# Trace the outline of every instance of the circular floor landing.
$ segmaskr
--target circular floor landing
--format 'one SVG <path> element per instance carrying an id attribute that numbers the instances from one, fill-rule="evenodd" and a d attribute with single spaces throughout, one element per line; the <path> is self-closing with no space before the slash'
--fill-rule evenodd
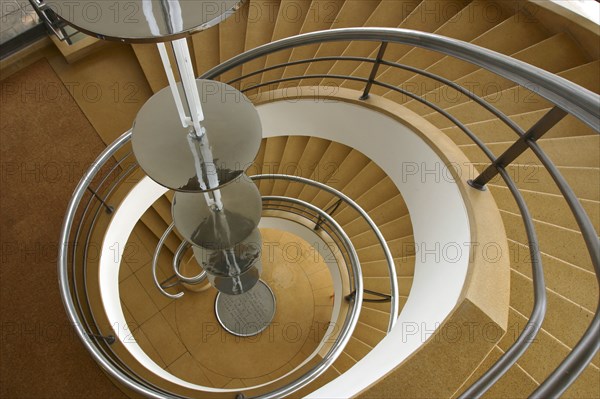
<path id="1" fill-rule="evenodd" d="M 264 331 L 252 337 L 241 337 L 230 334 L 219 323 L 215 314 L 215 299 L 218 292 L 212 288 L 197 292 L 186 290 L 183 297 L 171 303 L 160 312 L 168 321 L 169 331 L 162 332 L 152 325 L 153 317 L 141 325 L 142 333 L 134 334 L 140 345 L 153 360 L 176 376 L 192 383 L 218 388 L 241 388 L 262 384 L 284 375 L 302 363 L 318 346 L 331 319 L 334 291 L 329 269 L 320 255 L 311 245 L 299 237 L 283 231 L 271 229 L 261 229 L 263 241 L 263 269 L 261 278 L 272 290 L 276 299 L 276 311 L 272 322 Z M 179 348 L 176 355 L 166 359 L 175 348 Z M 131 309 L 127 309 L 133 319 L 138 319 Z"/>

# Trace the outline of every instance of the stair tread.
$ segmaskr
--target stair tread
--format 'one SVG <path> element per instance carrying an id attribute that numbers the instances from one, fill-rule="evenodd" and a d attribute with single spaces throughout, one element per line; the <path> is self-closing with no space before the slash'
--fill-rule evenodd
<path id="1" fill-rule="evenodd" d="M 249 6 L 250 2 L 246 1 L 238 11 L 232 16 L 226 19 L 219 24 L 219 55 L 221 63 L 235 56 L 244 52 L 245 39 L 246 35 L 247 20 L 249 13 Z M 242 66 L 239 66 L 221 75 L 219 80 L 225 83 L 242 75 Z M 239 83 L 233 86 L 239 87 Z"/>
<path id="2" fill-rule="evenodd" d="M 394 28 L 399 26 L 413 11 L 419 3 L 419 1 L 382 0 L 367 21 L 365 22 L 364 26 L 373 26 Z M 366 41 L 362 42 L 352 42 L 348 44 L 342 55 L 347 56 L 367 57 L 376 53 L 379 44 Z M 336 61 L 329 71 L 329 74 L 338 75 L 350 75 L 360 65 L 355 63 L 346 61 Z"/>
<path id="3" fill-rule="evenodd" d="M 586 270 L 593 271 L 593 267 L 584 241 L 581 236 L 581 232 L 550 224 L 542 221 L 534 220 L 534 224 L 539 241 L 545 244 L 541 249 L 547 254 L 569 263 L 576 265 Z M 500 210 L 500 214 L 503 220 L 508 238 L 527 246 L 528 241 L 523 228 L 518 224 L 522 221 L 521 215 L 515 214 L 504 210 Z"/>
<path id="4" fill-rule="evenodd" d="M 547 33 L 537 25 L 524 23 L 522 14 L 515 14 L 474 39 L 471 43 L 508 55 L 512 54 L 547 38 Z M 455 80 L 476 70 L 477 66 L 449 56 L 445 56 L 425 70 L 451 80 Z M 436 88 L 438 84 L 425 77 L 418 75 L 405 82 L 403 86 L 410 87 L 410 93 L 421 95 Z M 387 98 L 403 103 L 409 101 L 404 95 L 384 89 L 382 95 Z"/>
<path id="5" fill-rule="evenodd" d="M 550 107 L 551 105 L 547 100 L 535 95 L 535 93 L 519 86 L 515 86 L 499 93 L 491 94 L 483 99 L 493 99 L 493 105 L 507 115 L 522 113 L 526 111 L 533 111 Z M 597 72 L 600 67 L 600 59 L 559 73 L 557 75 L 580 85 L 589 90 L 596 92 L 600 91 L 600 78 Z M 479 112 L 482 108 L 476 103 L 470 102 L 468 103 L 460 104 L 447 108 L 446 111 L 452 114 L 463 123 L 471 123 L 487 119 L 488 112 Z M 425 118 L 440 128 L 449 127 L 453 123 L 439 114 L 434 114 L 426 115 Z"/>
<path id="6" fill-rule="evenodd" d="M 250 0 L 249 5 L 244 48 L 245 51 L 258 47 L 271 41 L 275 28 L 281 2 L 270 0 Z M 261 57 L 246 63 L 242 67 L 242 75 L 262 69 L 267 61 L 265 57 Z M 258 75 L 242 81 L 241 87 L 244 88 L 260 83 L 260 76 Z"/>
<path id="7" fill-rule="evenodd" d="M 504 123 L 498 119 L 490 119 L 466 124 L 466 125 L 479 139 L 486 143 L 513 141 L 518 138 L 515 132 Z M 544 135 L 544 139 L 564 137 L 579 137 L 598 134 L 588 126 L 571 115 L 568 115 Z M 546 108 L 535 111 L 511 115 L 510 119 L 526 131 L 544 116 L 551 108 Z M 464 132 L 455 126 L 442 129 L 442 131 L 452 139 L 457 145 L 470 144 L 473 143 Z"/>
<path id="8" fill-rule="evenodd" d="M 532 45 L 510 56 L 514 58 L 554 73 L 566 70 L 588 62 L 587 56 L 577 44 L 565 33 L 560 33 Z M 456 83 L 466 88 L 472 93 L 482 97 L 517 85 L 513 82 L 500 77 L 492 72 L 480 68 L 454 81 Z M 439 107 L 444 108 L 469 101 L 468 97 L 457 92 L 448 92 L 447 89 L 439 88 L 425 93 L 425 99 L 434 100 Z M 404 104 L 412 110 L 423 115 L 431 114 L 431 109 L 416 100 L 410 100 Z M 562 48 L 559 53 L 556 48 Z"/>
<path id="9" fill-rule="evenodd" d="M 331 29 L 345 28 L 350 27 L 361 27 L 368 19 L 380 3 L 380 0 L 373 0 L 371 1 L 345 1 L 333 24 L 332 23 Z M 319 45 L 313 57 L 323 57 L 339 55 L 347 46 L 347 42 L 333 42 L 331 43 L 323 43 Z M 333 60 L 326 62 L 322 62 L 314 63 L 304 66 L 304 75 L 315 75 L 327 73 L 333 64 Z M 304 79 L 299 82 L 299 86 L 307 86 L 318 85 L 322 79 Z"/>
<path id="10" fill-rule="evenodd" d="M 440 35 L 468 42 L 478 37 L 482 34 L 488 31 L 501 21 L 509 17 L 508 13 L 503 13 L 493 18 L 489 18 L 484 15 L 486 10 L 484 1 L 477 0 L 470 3 L 458 13 L 437 29 L 434 33 Z M 408 65 L 422 69 L 426 69 L 445 56 L 441 53 L 415 47 L 398 61 L 401 64 Z M 396 86 L 400 86 L 404 82 L 409 81 L 416 75 L 412 72 L 406 71 L 390 67 L 390 68 L 381 69 L 377 79 Z M 388 91 L 384 88 L 378 88 L 373 91 L 374 94 L 382 94 Z"/>
<path id="11" fill-rule="evenodd" d="M 304 22 L 308 15 L 312 0 L 282 0 L 275 24 L 271 41 L 275 41 L 284 38 L 293 36 L 300 33 Z M 269 67 L 287 62 L 292 53 L 291 49 L 277 52 L 266 57 L 265 63 L 264 67 Z M 280 68 L 265 73 L 261 75 L 261 83 L 263 83 L 278 79 L 283 75 L 284 68 Z"/>
<path id="12" fill-rule="evenodd" d="M 220 63 L 220 50 L 219 45 L 220 43 L 219 24 L 208 29 L 195 34 L 191 36 L 194 53 L 196 68 L 196 76 L 200 76 L 207 71 L 216 66 Z"/>
<path id="13" fill-rule="evenodd" d="M 424 0 L 401 22 L 398 28 L 409 29 L 426 32 L 433 32 L 467 5 L 469 1 L 459 0 Z M 411 48 L 410 46 L 398 45 L 389 45 L 386 51 L 386 59 L 392 61 L 400 60 Z M 368 77 L 371 71 L 372 65 L 362 63 L 350 74 L 353 76 Z M 360 83 L 347 80 L 340 85 L 351 89 L 362 90 L 364 85 Z M 371 53 L 370 57 L 374 59 L 377 52 L 377 48 Z"/>
<path id="14" fill-rule="evenodd" d="M 600 135 L 590 135 L 579 137 L 541 139 L 537 141 L 541 148 L 556 166 L 569 167 L 587 167 L 596 168 L 600 167 Z M 476 144 L 467 144 L 459 146 L 470 161 L 478 163 L 485 163 L 488 158 L 483 153 Z M 541 162 L 533 152 L 527 150 L 514 161 L 515 164 L 526 165 L 538 165 L 542 166 Z M 487 147 L 498 157 L 513 145 L 514 142 L 488 143 Z M 592 149 L 598 149 L 596 152 Z"/>
<path id="15" fill-rule="evenodd" d="M 330 141 L 316 137 L 310 137 L 310 138 L 300 158 L 299 157 L 297 172 L 299 176 L 306 178 L 310 178 L 317 167 L 324 154 L 327 150 L 330 144 Z M 287 196 L 294 197 L 298 197 L 304 185 L 297 183 L 291 183 L 286 187 L 285 194 Z"/>
<path id="16" fill-rule="evenodd" d="M 385 336 L 386 332 L 378 329 L 374 327 L 363 323 L 359 321 L 357 324 L 354 334 L 362 341 L 366 343 L 372 347 L 376 346 Z M 367 305 L 373 305 L 371 304 L 364 304 Z"/>
<path id="17" fill-rule="evenodd" d="M 317 31 L 330 29 L 343 7 L 344 0 L 313 0 L 303 25 L 299 33 L 307 33 Z M 292 61 L 313 58 L 318 49 L 318 45 L 306 45 L 308 46 L 297 47 L 293 49 L 288 61 Z M 303 75 L 306 69 L 306 64 L 300 64 L 302 65 L 288 66 L 284 68 L 282 76 L 283 78 Z M 277 87 L 282 88 L 287 87 L 283 82 Z M 293 86 L 298 86 L 298 81 L 292 83 Z"/>
<path id="18" fill-rule="evenodd" d="M 309 136 L 289 136 L 277 171 L 278 174 L 293 175 L 297 174 L 299 159 L 303 153 L 309 141 Z M 277 180 L 275 183 L 272 191 L 273 195 L 284 195 L 289 183 L 287 181 Z"/>
<path id="19" fill-rule="evenodd" d="M 542 221 L 551 224 L 565 228 L 578 231 L 579 227 L 570 211 L 566 202 L 563 197 L 558 195 L 525 190 L 520 190 L 523 197 L 527 203 L 534 204 L 543 204 L 543 206 L 533 206 L 529 208 L 533 219 Z M 520 213 L 509 190 L 505 187 L 494 185 L 488 185 L 499 208 L 515 214 Z M 589 216 L 596 230 L 600 232 L 600 202 L 581 199 L 580 202 Z"/>

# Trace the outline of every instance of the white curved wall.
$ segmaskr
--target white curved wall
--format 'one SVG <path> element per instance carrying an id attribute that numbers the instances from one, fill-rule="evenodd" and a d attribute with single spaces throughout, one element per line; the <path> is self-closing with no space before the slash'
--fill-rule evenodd
<path id="1" fill-rule="evenodd" d="M 293 102 L 275 102 L 258 107 L 266 137 L 282 135 L 300 135 L 315 136 L 340 142 L 355 148 L 377 162 L 396 184 L 404 197 L 410 213 L 417 250 L 415 273 L 411 293 L 394 329 L 376 348 L 344 375 L 310 395 L 311 398 L 345 398 L 353 396 L 383 376 L 417 349 L 435 330 L 455 306 L 463 286 L 467 272 L 470 234 L 467 213 L 457 186 L 448 179 L 442 161 L 431 148 L 414 133 L 393 119 L 365 108 L 341 102 L 300 100 Z M 105 236 L 100 257 L 100 271 L 101 293 L 109 320 L 115 326 L 125 326 L 125 320 L 118 296 L 118 271 L 125 244 L 137 221 L 149 206 L 167 190 L 146 178 L 141 181 L 117 209 Z M 194 385 L 178 379 L 155 364 L 134 341 L 127 341 L 129 330 L 114 331 L 131 353 L 157 375 L 189 388 L 210 391 L 224 391 Z M 459 249 L 460 256 L 443 252 L 445 248 Z M 115 254 L 115 242 L 120 244 Z"/>
<path id="2" fill-rule="evenodd" d="M 391 178 L 397 186 L 407 204 L 412 223 L 417 251 L 414 280 L 409 298 L 392 332 L 362 360 L 340 377 L 309 395 L 308 398 L 349 398 L 361 391 L 385 375 L 417 349 L 437 328 L 451 312 L 458 300 L 465 281 L 469 259 L 470 231 L 467 211 L 458 187 L 452 180 L 443 162 L 431 148 L 418 136 L 405 126 L 393 119 L 366 108 L 342 102 L 307 100 L 270 102 L 258 107 L 263 125 L 263 135 L 267 137 L 283 135 L 299 135 L 314 136 L 339 142 L 357 149 L 376 162 Z"/>
<path id="3" fill-rule="evenodd" d="M 100 293 L 109 322 L 114 327 L 116 336 L 130 353 L 135 358 L 150 371 L 162 378 L 184 387 L 200 391 L 219 392 L 239 392 L 241 389 L 219 389 L 193 384 L 176 377 L 155 363 L 141 348 L 132 336 L 128 328 L 121 304 L 119 292 L 119 271 L 125 247 L 130 235 L 142 215 L 168 190 L 146 177 L 133 187 L 116 211 L 107 229 L 103 242 L 99 265 Z M 259 227 L 279 229 L 290 232 L 301 237 L 316 249 L 324 259 L 335 259 L 327 244 L 315 233 L 294 222 L 286 220 L 264 217 L 260 222 Z M 342 296 L 342 285 L 340 273 L 337 262 L 326 262 L 331 274 L 334 285 L 335 297 L 334 308 L 332 314 L 332 321 L 336 321 L 340 311 Z M 306 360 L 295 369 L 299 368 L 314 356 L 318 354 L 325 342 L 322 342 Z M 332 334 L 334 324 L 324 335 Z"/>
<path id="4" fill-rule="evenodd" d="M 554 3 L 559 6 L 576 13 L 595 23 L 596 25 L 600 25 L 600 4 L 595 0 L 550 0 L 550 2 Z M 544 2 L 548 2 L 548 0 L 533 0 L 533 2 L 540 4 L 543 6 Z"/>
<path id="5" fill-rule="evenodd" d="M 107 317 L 114 330 L 116 337 L 132 355 L 151 372 L 163 378 L 181 386 L 192 389 L 208 391 L 223 391 L 189 383 L 172 375 L 157 364 L 143 351 L 132 336 L 127 326 L 120 299 L 119 290 L 119 270 L 125 247 L 129 237 L 139 219 L 153 203 L 165 193 L 167 189 L 157 184 L 146 176 L 131 190 L 115 212 L 108 227 L 103 241 L 99 263 L 100 294 Z"/>

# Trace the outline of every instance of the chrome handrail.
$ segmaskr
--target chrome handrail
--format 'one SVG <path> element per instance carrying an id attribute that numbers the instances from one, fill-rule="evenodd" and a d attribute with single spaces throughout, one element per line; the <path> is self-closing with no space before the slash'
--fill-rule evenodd
<path id="1" fill-rule="evenodd" d="M 327 225 L 331 226 L 336 235 L 342 243 L 349 260 L 351 268 L 354 295 L 353 304 L 346 316 L 337 338 L 331 347 L 319 362 L 304 374 L 290 383 L 273 391 L 253 397 L 253 399 L 277 399 L 293 393 L 307 385 L 317 378 L 329 368 L 340 355 L 351 338 L 357 324 L 361 309 L 363 300 L 364 284 L 359 260 L 355 249 L 350 239 L 340 225 L 325 211 L 307 202 L 298 199 L 282 196 L 262 196 L 263 201 L 289 202 L 310 210 L 324 220 Z M 169 294 L 161 287 L 156 274 L 157 263 L 160 252 L 168 235 L 173 231 L 175 226 L 172 222 L 161 237 L 156 247 L 152 261 L 152 269 L 155 286 L 165 295 L 173 299 L 177 299 L 184 295 L 182 292 L 175 294 Z M 277 178 L 277 175 L 261 175 L 250 177 L 254 180 L 270 178 Z M 320 186 L 323 184 L 306 179 L 316 186 Z M 355 206 L 364 211 L 354 203 Z"/>
<path id="2" fill-rule="evenodd" d="M 102 350 L 96 346 L 88 339 L 90 334 L 85 330 L 85 326 L 90 327 L 87 323 L 83 323 L 77 312 L 74 299 L 70 292 L 68 260 L 69 238 L 78 206 L 90 183 L 108 160 L 131 140 L 131 131 L 127 131 L 103 151 L 79 182 L 69 204 L 61 231 L 61 242 L 58 259 L 59 284 L 64 305 L 78 335 L 94 359 L 112 376 L 118 381 L 134 391 L 152 398 L 176 398 L 174 394 L 144 385 L 131 370 L 125 370 L 121 367 L 115 366 Z M 293 382 L 268 393 L 258 396 L 258 398 L 276 398 L 292 393 L 308 384 L 324 372 L 339 356 L 350 339 L 358 321 L 362 302 L 362 293 L 364 289 L 361 269 L 357 254 L 350 240 L 341 227 L 329 214 L 313 205 L 300 200 L 284 197 L 264 197 L 271 200 L 292 202 L 312 211 L 321 218 L 336 231 L 344 246 L 352 271 L 353 290 L 359 292 L 359 296 L 346 316 L 344 324 L 338 337 L 327 353 L 319 363 Z M 170 225 L 159 241 L 153 260 L 153 277 L 157 283 L 154 264 L 167 236 L 171 231 L 174 225 Z"/>
<path id="3" fill-rule="evenodd" d="M 164 295 L 169 298 L 174 299 L 178 299 L 184 295 L 183 291 L 176 294 L 171 294 L 166 291 L 162 286 L 158 279 L 157 272 L 158 259 L 164 243 L 169 235 L 175 227 L 175 223 L 171 223 L 160 238 L 156 247 L 152 258 L 151 267 L 153 279 L 155 285 L 158 290 Z"/>
<path id="4" fill-rule="evenodd" d="M 276 218 L 285 218 L 290 214 L 303 219 L 307 224 L 315 224 L 315 217 L 318 221 L 319 216 L 301 207 L 279 203 L 275 203 L 271 204 L 270 202 L 263 200 L 263 211 L 270 211 L 276 213 Z M 336 234 L 335 230 L 324 221 L 322 221 L 322 231 L 335 246 L 339 249 L 341 249 L 341 238 Z M 349 265 L 349 259 L 347 255 L 344 251 L 340 251 L 342 258 L 342 262 Z M 353 278 L 349 272 L 349 279 Z M 297 222 L 295 219 L 288 219 L 292 221 Z M 302 224 L 303 228 L 308 226 Z"/>
<path id="5" fill-rule="evenodd" d="M 180 272 L 180 268 L 181 258 L 185 252 L 191 247 L 190 243 L 186 241 L 182 241 L 180 245 L 177 249 L 174 255 L 172 263 L 175 275 L 177 279 L 184 283 L 191 284 L 197 284 L 203 281 L 207 278 L 207 273 L 203 270 L 195 276 L 191 277 L 186 277 Z"/>
<path id="6" fill-rule="evenodd" d="M 350 239 L 338 223 L 328 213 L 317 207 L 305 201 L 293 198 L 281 196 L 262 196 L 265 201 L 278 201 L 294 203 L 308 209 L 317 214 L 327 222 L 340 236 L 344 245 L 346 253 L 349 255 L 350 263 L 354 277 L 354 288 L 357 292 L 354 304 L 346 316 L 345 322 L 341 329 L 341 333 L 321 361 L 305 374 L 301 377 L 286 385 L 269 393 L 260 395 L 255 397 L 257 399 L 279 399 L 297 391 L 311 382 L 326 371 L 335 361 L 343 351 L 349 341 L 358 322 L 363 299 L 363 292 L 364 286 L 360 264 L 357 253 Z"/>
<path id="7" fill-rule="evenodd" d="M 283 39 L 263 45 L 234 57 L 204 73 L 200 78 L 213 79 L 236 67 L 271 53 L 304 45 L 340 41 L 366 41 L 410 45 L 435 51 L 470 63 L 485 69 L 526 88 L 534 88 L 536 93 L 586 124 L 596 132 L 600 132 L 600 97 L 594 93 L 561 77 L 526 63 L 470 43 L 424 32 L 392 28 L 343 28 L 309 33 Z M 525 225 L 532 262 L 532 271 L 534 286 L 534 304 L 528 327 L 491 368 L 485 373 L 462 395 L 462 399 L 481 396 L 512 367 L 529 346 L 540 329 L 544 318 L 546 307 L 545 285 L 538 241 L 532 219 L 525 202 L 516 185 L 505 170 L 506 165 L 495 165 L 498 172 L 506 183 L 518 206 Z M 560 395 L 570 386 L 600 349 L 600 297 L 595 316 L 581 339 L 560 365 L 538 388 L 533 395 Z M 593 264 L 597 280 L 600 287 L 600 241 L 589 217 L 575 195 L 558 170 L 535 143 L 535 139 L 526 139 L 525 143 L 538 157 L 549 172 L 571 209 L 580 229 Z M 320 75 L 288 77 L 258 84 L 247 90 L 282 82 L 314 78 L 347 79 L 366 83 L 368 89 L 373 83 L 402 93 L 430 107 L 457 125 L 485 154 L 494 164 L 497 159 L 482 141 L 454 116 L 427 100 L 394 86 L 369 78 L 324 74 Z M 496 115 L 523 139 L 526 133 L 494 107 L 483 106 Z M 378 59 L 372 59 L 376 68 L 380 62 L 393 67 L 395 63 L 385 63 L 378 54 Z M 361 99 L 365 99 L 368 94 L 367 90 Z"/>
<path id="8" fill-rule="evenodd" d="M 436 51 L 469 62 L 525 87 L 534 88 L 536 93 L 582 121 L 596 131 L 600 131 L 599 97 L 590 91 L 548 72 L 512 58 L 472 44 L 432 34 L 401 29 L 381 28 L 346 28 L 306 34 L 284 39 L 258 47 L 232 58 L 203 74 L 201 78 L 212 79 L 234 68 L 257 58 L 279 51 L 304 45 L 337 41 L 366 41 L 404 44 Z M 531 339 L 540 328 L 545 311 L 546 300 L 540 252 L 533 221 L 522 196 L 505 169 L 507 165 L 494 165 L 516 201 L 525 225 L 532 262 L 535 301 L 530 322 L 532 330 L 524 331 L 512 346 L 488 372 L 461 396 L 478 397 L 485 392 L 512 366 L 531 343 Z M 600 286 L 600 242 L 591 221 L 572 190 L 558 171 L 533 139 L 524 138 L 526 133 L 494 107 L 489 108 L 480 103 L 516 132 L 541 161 L 552 177 L 572 211 L 580 228 L 593 264 L 597 279 Z M 600 333 L 600 301 L 591 324 L 581 339 L 557 369 L 538 388 L 532 395 L 538 397 L 557 396 L 564 392 L 583 370 L 600 347 L 597 337 Z M 61 234 L 61 242 L 59 254 L 59 273 L 61 292 L 69 317 L 73 320 L 76 315 L 72 299 L 68 295 L 68 272 L 61 266 L 67 261 L 66 250 L 68 235 L 76 207 L 82 196 L 82 184 L 87 176 L 94 176 L 99 169 L 98 160 L 107 158 L 103 153 L 78 186 L 69 206 Z M 410 97 L 439 112 L 458 126 L 486 155 L 494 164 L 498 160 L 481 140 L 456 118 L 428 101 L 414 95 Z M 361 81 L 369 85 L 374 84 L 409 95 L 410 94 L 391 85 L 376 80 L 349 76 L 314 75 L 314 77 L 325 77 Z M 86 347 L 103 367 L 107 369 L 107 361 L 99 359 L 102 355 L 85 339 L 81 325 L 76 325 L 76 330 Z M 311 76 L 298 76 L 265 83 L 260 86 L 279 82 L 306 79 Z M 384 60 L 363 61 L 371 62 L 395 67 Z M 143 386 L 140 392 L 151 397 L 161 397 L 145 391 Z M 115 378 L 127 386 L 133 387 L 130 382 Z M 123 135 L 109 149 L 123 141 Z M 236 80 L 241 80 L 250 75 L 246 75 Z M 288 63 L 279 66 L 292 65 Z"/>
<path id="9" fill-rule="evenodd" d="M 544 70 L 502 54 L 470 43 L 426 32 L 395 28 L 342 28 L 308 33 L 282 39 L 251 49 L 216 66 L 202 75 L 202 79 L 212 79 L 238 66 L 271 53 L 305 45 L 339 41 L 366 41 L 395 43 L 409 45 L 439 52 L 469 62 L 525 87 L 535 87 L 539 89 L 538 94 L 572 114 L 594 129 L 598 130 L 598 100 L 595 94 L 565 79 Z"/>
<path id="10" fill-rule="evenodd" d="M 360 214 L 360 215 L 367 223 L 376 236 L 382 248 L 388 267 L 388 271 L 390 278 L 390 287 L 392 299 L 390 305 L 390 319 L 388 325 L 388 332 L 391 331 L 395 324 L 398 316 L 399 296 L 399 290 L 396 269 L 394 260 L 386 240 L 378 227 L 366 211 L 353 200 L 342 192 L 327 185 L 313 180 L 298 176 L 278 174 L 264 174 L 251 176 L 252 180 L 280 179 L 304 184 L 316 187 L 333 195 L 341 199 L 347 204 Z"/>
<path id="11" fill-rule="evenodd" d="M 166 397 L 176 398 L 172 396 L 166 396 L 132 380 L 129 375 L 116 368 L 109 359 L 105 357 L 100 349 L 90 341 L 79 316 L 70 290 L 68 268 L 68 254 L 70 233 L 78 206 L 89 185 L 105 163 L 125 144 L 130 140 L 131 130 L 122 135 L 105 149 L 86 172 L 76 187 L 67 208 L 60 235 L 58 260 L 58 267 L 59 287 L 67 315 L 82 343 L 98 364 L 120 383 L 129 388 L 150 398 L 161 399 Z"/>

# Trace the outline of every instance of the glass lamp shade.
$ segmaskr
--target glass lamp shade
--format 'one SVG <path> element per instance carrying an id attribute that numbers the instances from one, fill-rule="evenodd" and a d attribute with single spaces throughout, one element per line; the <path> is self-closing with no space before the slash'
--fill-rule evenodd
<path id="1" fill-rule="evenodd" d="M 179 192 L 175 193 L 172 208 L 173 221 L 177 229 L 186 240 L 194 245 L 209 248 L 229 248 L 249 237 L 258 225 L 262 211 L 262 202 L 260 194 L 256 186 L 245 174 L 219 190 L 222 197 L 223 209 L 219 211 L 212 210 L 206 202 L 204 193 L 185 193 Z"/>
<path id="2" fill-rule="evenodd" d="M 210 284 L 220 292 L 229 295 L 240 295 L 252 289 L 260 279 L 260 275 L 262 270 L 262 264 L 260 259 L 249 268 L 238 276 L 231 277 L 214 275 L 208 272 L 206 273 Z"/>
<path id="3" fill-rule="evenodd" d="M 231 248 L 224 248 L 219 245 L 214 245 L 210 248 L 193 246 L 193 250 L 196 260 L 206 272 L 216 276 L 231 277 L 238 276 L 249 268 L 255 263 L 260 260 L 262 242 L 259 229 L 255 229 L 247 238 L 236 244 Z"/>
<path id="4" fill-rule="evenodd" d="M 44 0 L 46 7 L 51 9 L 62 19 L 77 29 L 91 35 L 102 39 L 136 43 L 164 42 L 177 39 L 193 33 L 207 29 L 219 23 L 224 20 L 240 8 L 244 0 L 118 0 L 114 1 L 104 0 Z"/>
<path id="5" fill-rule="evenodd" d="M 186 192 L 198 192 L 207 190 L 207 175 L 216 172 L 220 187 L 238 177 L 252 164 L 259 150 L 262 137 L 262 127 L 258 113 L 249 99 L 236 89 L 223 83 L 209 80 L 196 80 L 205 119 L 201 124 L 205 128 L 215 167 L 205 164 L 199 153 L 195 158 L 189 139 L 190 128 L 183 127 L 170 88 L 166 88 L 158 92 L 143 105 L 137 116 L 132 129 L 132 144 L 134 153 L 139 164 L 149 177 L 161 185 L 177 191 Z M 179 92 L 184 93 L 179 83 Z M 205 182 L 205 187 L 201 186 L 200 181 Z M 186 102 L 182 100 L 187 113 Z"/>

